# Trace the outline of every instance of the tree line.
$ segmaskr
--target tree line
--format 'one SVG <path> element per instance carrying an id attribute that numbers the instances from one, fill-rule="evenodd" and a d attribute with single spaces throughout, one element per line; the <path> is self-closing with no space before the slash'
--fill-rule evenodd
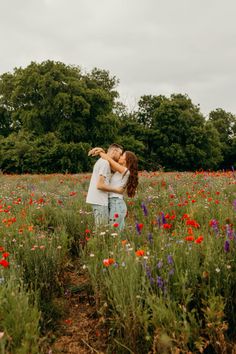
<path id="1" fill-rule="evenodd" d="M 17 68 L 0 76 L 0 170 L 5 173 L 73 173 L 90 171 L 94 161 L 86 155 L 91 146 L 101 146 L 105 148 L 113 142 L 119 143 L 127 150 L 133 151 L 138 155 L 140 169 L 152 170 L 163 169 L 167 171 L 174 170 L 180 171 L 206 169 L 229 169 L 236 164 L 236 115 L 219 108 L 212 110 L 207 118 L 200 112 L 199 106 L 194 104 L 187 95 L 179 94 L 172 94 L 169 98 L 162 95 L 143 95 L 139 100 L 137 108 L 131 113 L 119 99 L 117 88 L 119 83 L 118 79 L 105 70 L 95 68 L 89 72 L 82 72 L 81 67 L 48 60 L 41 63 L 32 62 L 25 68 Z"/>

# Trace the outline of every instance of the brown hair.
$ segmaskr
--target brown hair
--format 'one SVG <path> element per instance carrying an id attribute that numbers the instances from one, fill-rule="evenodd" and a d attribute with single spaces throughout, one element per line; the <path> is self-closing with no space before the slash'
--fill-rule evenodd
<path id="1" fill-rule="evenodd" d="M 130 151 L 125 151 L 126 157 L 126 166 L 130 172 L 130 175 L 128 179 L 127 186 L 127 193 L 128 197 L 134 197 L 136 192 L 136 189 L 138 185 L 138 160 L 135 154 Z"/>
<path id="2" fill-rule="evenodd" d="M 123 152 L 124 149 L 123 148 L 121 145 L 114 143 L 112 144 L 108 147 L 108 150 L 113 149 L 119 149 Z"/>

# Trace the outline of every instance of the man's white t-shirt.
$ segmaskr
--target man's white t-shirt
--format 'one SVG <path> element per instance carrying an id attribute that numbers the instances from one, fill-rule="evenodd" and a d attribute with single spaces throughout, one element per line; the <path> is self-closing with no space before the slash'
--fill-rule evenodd
<path id="1" fill-rule="evenodd" d="M 118 172 L 116 172 L 112 175 L 110 183 L 110 186 L 114 188 L 125 187 L 127 183 L 128 179 L 130 175 L 130 171 L 126 169 L 124 173 L 122 174 Z M 123 199 L 123 194 L 116 193 L 110 192 L 109 195 L 110 199 L 112 197 L 117 197 Z"/>
<path id="2" fill-rule="evenodd" d="M 105 178 L 105 184 L 109 185 L 111 174 L 111 170 L 110 165 L 108 161 L 101 158 L 95 163 L 93 170 L 92 176 L 91 178 L 89 187 L 86 200 L 86 203 L 107 206 L 108 204 L 108 192 L 97 189 L 97 185 L 99 177 L 100 176 L 104 176 Z"/>

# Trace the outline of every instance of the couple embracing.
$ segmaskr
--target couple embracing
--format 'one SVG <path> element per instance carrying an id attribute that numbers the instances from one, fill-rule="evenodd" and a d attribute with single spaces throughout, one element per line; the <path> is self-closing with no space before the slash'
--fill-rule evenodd
<path id="1" fill-rule="evenodd" d="M 94 166 L 86 200 L 86 202 L 92 205 L 96 227 L 97 226 L 117 223 L 120 230 L 124 229 L 125 222 L 125 218 L 127 211 L 127 207 L 123 197 L 126 190 L 128 197 L 134 197 L 138 183 L 138 161 L 136 155 L 129 151 L 123 152 L 123 148 L 117 144 L 113 144 L 108 147 L 107 153 L 101 148 L 95 148 L 89 151 L 89 156 L 95 156 L 100 155 L 100 159 L 98 159 Z"/>

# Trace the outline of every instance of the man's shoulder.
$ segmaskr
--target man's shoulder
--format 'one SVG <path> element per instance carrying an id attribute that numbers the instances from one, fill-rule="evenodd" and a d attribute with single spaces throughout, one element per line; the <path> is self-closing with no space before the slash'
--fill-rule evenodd
<path id="1" fill-rule="evenodd" d="M 96 163 L 96 165 L 100 167 L 101 166 L 109 166 L 110 168 L 109 162 L 107 160 L 100 158 L 99 158 Z"/>

